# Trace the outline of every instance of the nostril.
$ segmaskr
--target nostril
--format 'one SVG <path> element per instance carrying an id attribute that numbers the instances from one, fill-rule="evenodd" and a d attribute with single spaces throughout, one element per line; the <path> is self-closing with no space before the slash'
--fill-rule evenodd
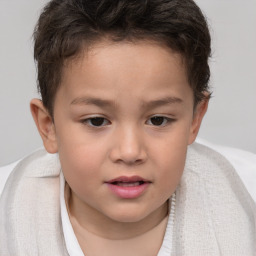
<path id="1" fill-rule="evenodd" d="M 122 163 L 128 165 L 139 165 L 143 163 L 144 163 L 147 158 L 147 155 L 144 146 L 145 145 L 138 140 L 137 139 L 129 140 L 126 138 L 122 139 L 124 140 L 116 140 L 111 149 L 109 153 L 110 160 L 116 163 Z"/>
<path id="2" fill-rule="evenodd" d="M 143 163 L 145 161 L 142 159 L 138 159 L 133 163 L 138 165 Z"/>

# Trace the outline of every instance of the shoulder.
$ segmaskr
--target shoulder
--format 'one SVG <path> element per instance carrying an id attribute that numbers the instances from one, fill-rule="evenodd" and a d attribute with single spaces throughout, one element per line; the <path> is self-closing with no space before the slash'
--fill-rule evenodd
<path id="1" fill-rule="evenodd" d="M 175 229 L 179 235 L 174 237 L 178 243 L 180 237 L 185 237 L 188 242 L 187 251 L 191 251 L 191 245 L 193 245 L 195 251 L 199 248 L 204 248 L 204 243 L 208 249 L 210 241 L 210 248 L 216 248 L 216 254 L 221 247 L 221 251 L 225 255 L 232 251 L 236 255 L 241 255 L 242 251 L 247 255 L 251 255 L 254 248 L 256 216 L 256 205 L 233 166 L 227 158 L 220 153 L 208 146 L 197 143 L 193 143 L 188 149 L 185 168 L 179 185 L 176 191 L 176 215 L 177 217 Z M 201 239 L 197 239 L 195 234 L 204 234 Z M 233 241 L 239 241 L 238 244 Z"/>
<path id="2" fill-rule="evenodd" d="M 204 145 L 218 152 L 226 158 L 234 167 L 238 172 L 244 172 L 241 170 L 254 170 L 255 173 L 256 171 L 256 154 L 243 150 L 236 148 L 219 145 L 210 142 L 202 139 L 197 139 L 197 143 Z"/>
<path id="3" fill-rule="evenodd" d="M 20 251 L 22 255 L 25 255 L 29 248 L 32 251 L 26 255 L 33 255 L 37 254 L 33 250 L 39 248 L 45 249 L 45 244 L 51 245 L 48 247 L 56 251 L 55 255 L 62 255 L 63 235 L 59 225 L 55 225 L 60 223 L 60 219 L 59 192 L 60 192 L 59 183 L 60 165 L 58 155 L 54 154 L 48 154 L 45 150 L 41 149 L 18 162 L 10 174 L 0 197 L 0 229 L 1 245 L 0 254 L 3 255 L 12 247 L 11 255 L 18 255 Z M 42 254 L 38 251 L 40 255 Z"/>
<path id="4" fill-rule="evenodd" d="M 58 176 L 60 171 L 60 165 L 59 160 L 57 154 L 49 154 L 43 149 L 39 149 L 24 158 L 17 161 L 11 164 L 1 167 L 0 168 L 0 196 L 4 188 L 9 183 L 15 183 L 16 180 L 19 181 L 23 178 L 30 177 L 41 177 Z"/>
<path id="5" fill-rule="evenodd" d="M 210 148 L 217 152 L 227 159 L 230 164 L 232 165 L 236 172 L 239 176 L 246 188 L 256 203 L 256 154 L 243 150 L 235 148 L 217 145 L 201 139 L 198 139 L 197 142 Z"/>
<path id="6" fill-rule="evenodd" d="M 0 167 L 0 196 L 1 194 L 1 193 L 10 174 L 13 170 L 20 160 L 16 161 L 8 165 Z"/>

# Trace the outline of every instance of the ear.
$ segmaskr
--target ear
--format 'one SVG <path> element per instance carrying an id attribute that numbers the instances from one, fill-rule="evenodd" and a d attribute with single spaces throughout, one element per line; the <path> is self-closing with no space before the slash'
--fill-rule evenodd
<path id="1" fill-rule="evenodd" d="M 40 135 L 43 141 L 44 146 L 47 152 L 50 153 L 55 153 L 58 151 L 57 144 L 55 128 L 53 121 L 50 115 L 44 106 L 41 100 L 37 99 L 32 99 L 30 103 L 30 107 L 32 115 Z"/>
<path id="2" fill-rule="evenodd" d="M 188 143 L 189 145 L 193 143 L 195 140 L 199 131 L 201 124 L 203 118 L 207 110 L 208 106 L 209 99 L 205 99 L 198 103 L 194 111 L 194 114 L 192 124 L 190 130 L 189 142 Z"/>

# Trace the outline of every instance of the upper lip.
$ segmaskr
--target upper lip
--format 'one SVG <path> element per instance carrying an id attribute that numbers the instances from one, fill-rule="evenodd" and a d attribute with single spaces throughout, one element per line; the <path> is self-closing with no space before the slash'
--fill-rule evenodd
<path id="1" fill-rule="evenodd" d="M 138 182 L 151 183 L 150 181 L 139 176 L 121 176 L 116 178 L 106 181 L 108 182 L 105 183 L 109 183 L 122 182 L 127 183 Z"/>

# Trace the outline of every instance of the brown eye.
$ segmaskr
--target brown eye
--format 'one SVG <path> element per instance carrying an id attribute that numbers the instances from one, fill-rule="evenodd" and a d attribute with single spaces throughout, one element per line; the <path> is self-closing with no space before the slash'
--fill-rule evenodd
<path id="1" fill-rule="evenodd" d="M 93 126 L 102 126 L 104 123 L 105 119 L 104 118 L 100 118 L 96 117 L 98 118 L 92 118 L 90 121 Z"/>
<path id="2" fill-rule="evenodd" d="M 165 126 L 175 121 L 176 120 L 168 117 L 162 116 L 158 115 L 160 116 L 154 116 L 147 120 L 149 121 L 145 122 L 149 125 L 156 126 Z"/>
<path id="3" fill-rule="evenodd" d="M 164 117 L 160 116 L 156 116 L 151 118 L 150 117 L 151 123 L 151 124 L 155 126 L 159 126 L 164 125 L 162 124 L 166 121 Z"/>
<path id="4" fill-rule="evenodd" d="M 109 124 L 109 121 L 106 119 L 102 117 L 93 117 L 82 121 L 82 123 L 86 124 L 93 127 L 101 127 L 106 125 Z"/>

